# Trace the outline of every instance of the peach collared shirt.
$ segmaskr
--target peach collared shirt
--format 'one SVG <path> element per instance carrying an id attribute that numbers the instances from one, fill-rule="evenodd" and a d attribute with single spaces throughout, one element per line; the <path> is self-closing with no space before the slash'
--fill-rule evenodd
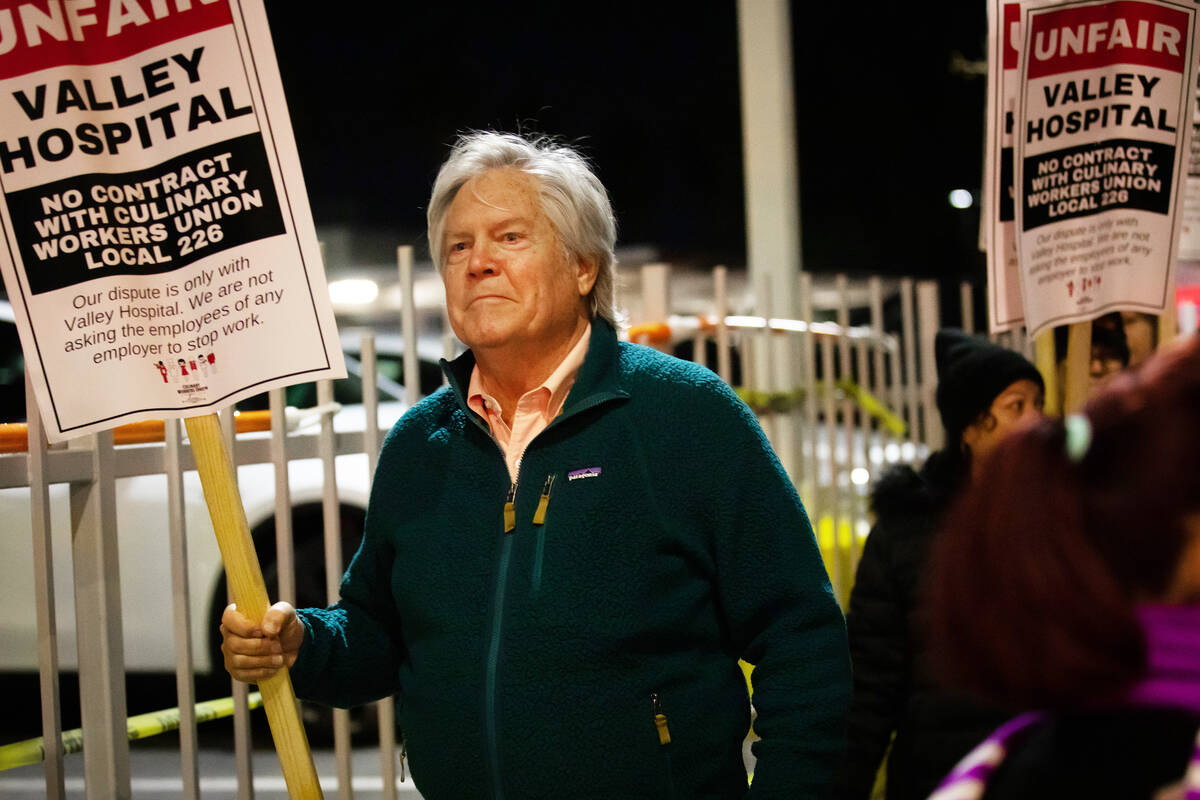
<path id="1" fill-rule="evenodd" d="M 511 480 L 516 482 L 521 460 L 528 444 L 559 414 L 586 356 L 590 335 L 590 322 L 577 342 L 551 374 L 540 386 L 527 392 L 518 399 L 511 428 L 504 422 L 500 403 L 485 390 L 482 377 L 477 365 L 473 368 L 468 389 L 468 407 L 487 421 L 493 437 L 499 445 L 505 457 Z"/>

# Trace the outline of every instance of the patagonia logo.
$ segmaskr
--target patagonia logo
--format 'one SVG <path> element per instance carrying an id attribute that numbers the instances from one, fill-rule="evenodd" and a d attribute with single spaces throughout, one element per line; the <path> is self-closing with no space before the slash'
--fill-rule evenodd
<path id="1" fill-rule="evenodd" d="M 572 471 L 568 473 L 568 480 L 573 481 L 580 479 L 598 477 L 601 473 L 601 467 L 592 467 Z"/>

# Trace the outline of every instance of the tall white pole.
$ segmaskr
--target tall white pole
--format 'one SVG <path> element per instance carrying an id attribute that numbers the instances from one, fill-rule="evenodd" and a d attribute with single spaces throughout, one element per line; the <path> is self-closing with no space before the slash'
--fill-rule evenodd
<path id="1" fill-rule="evenodd" d="M 796 281 L 801 267 L 799 189 L 796 153 L 789 0 L 738 0 L 738 14 L 748 279 L 756 295 L 756 312 L 765 317 L 794 318 Z M 798 349 L 790 337 L 771 337 L 764 374 L 771 377 L 764 390 L 790 392 L 796 388 Z M 783 415 L 774 422 L 776 450 L 795 481 L 801 470 L 795 458 L 799 436 L 797 415 Z"/>
<path id="2" fill-rule="evenodd" d="M 755 274 L 768 273 L 773 314 L 785 317 L 792 316 L 796 275 L 801 267 L 800 234 L 799 179 L 796 152 L 790 12 L 788 0 L 739 0 L 738 7 L 744 176 L 746 204 L 747 250 L 750 286 L 762 286 Z"/>

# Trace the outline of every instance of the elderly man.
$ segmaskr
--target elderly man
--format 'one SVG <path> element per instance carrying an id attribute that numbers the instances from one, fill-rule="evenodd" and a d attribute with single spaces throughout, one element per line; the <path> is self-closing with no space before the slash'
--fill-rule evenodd
<path id="1" fill-rule="evenodd" d="M 606 191 L 582 159 L 568 147 L 486 132 L 461 138 L 437 177 L 428 209 L 431 252 L 444 281 L 451 326 L 470 351 L 443 366 L 450 384 L 411 409 L 391 431 L 379 459 L 363 542 L 342 582 L 340 602 L 326 610 L 274 605 L 259 627 L 229 608 L 223 618 L 225 665 L 238 680 L 257 681 L 287 663 L 299 696 L 347 707 L 396 693 L 414 779 L 426 798 L 819 797 L 843 746 L 843 721 L 849 695 L 849 664 L 843 624 L 801 503 L 747 407 L 711 372 L 642 347 L 617 342 L 613 304 L 615 225 Z M 741 751 L 751 712 L 738 658 L 754 663 L 757 767 L 749 790 Z"/>

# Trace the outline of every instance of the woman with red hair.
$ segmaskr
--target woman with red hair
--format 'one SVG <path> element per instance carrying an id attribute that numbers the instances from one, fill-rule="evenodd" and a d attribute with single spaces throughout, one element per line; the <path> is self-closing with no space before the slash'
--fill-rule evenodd
<path id="1" fill-rule="evenodd" d="M 926 594 L 932 656 L 947 681 L 1023 714 L 1001 728 L 960 763 L 932 798 L 1043 798 L 1200 798 L 1200 477 L 1200 339 L 1195 337 L 1156 355 L 1139 369 L 1115 377 L 1088 402 L 1084 413 L 1062 421 L 1045 419 L 1006 438 L 992 452 L 981 473 L 948 514 L 933 554 Z"/>

